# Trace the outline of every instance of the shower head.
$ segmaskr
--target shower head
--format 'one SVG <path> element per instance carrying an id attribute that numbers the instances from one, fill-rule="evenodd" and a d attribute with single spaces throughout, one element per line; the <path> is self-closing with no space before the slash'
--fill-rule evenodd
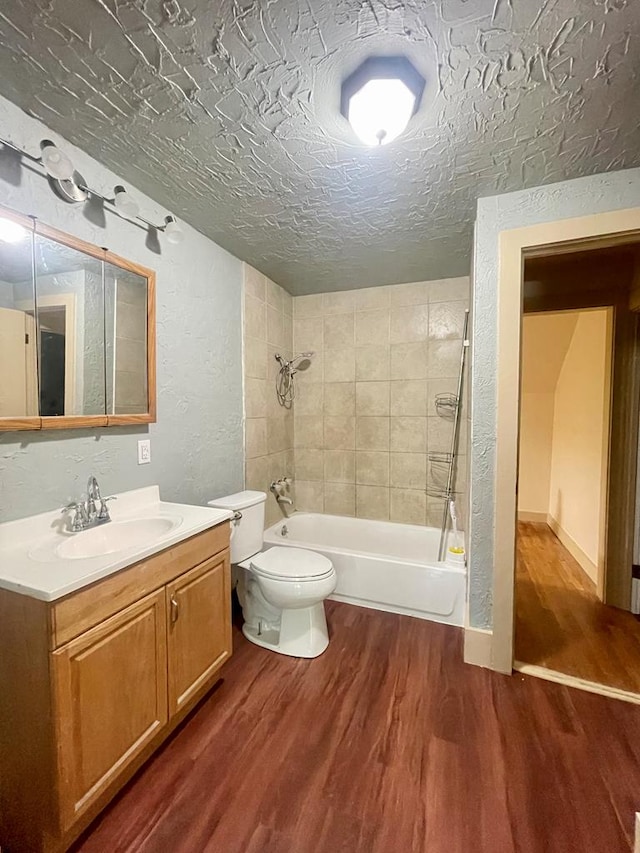
<path id="1" fill-rule="evenodd" d="M 316 353 L 313 351 L 306 351 L 308 352 L 303 352 L 293 357 L 289 363 L 292 368 L 298 371 L 305 371 L 311 366 L 311 360 Z"/>

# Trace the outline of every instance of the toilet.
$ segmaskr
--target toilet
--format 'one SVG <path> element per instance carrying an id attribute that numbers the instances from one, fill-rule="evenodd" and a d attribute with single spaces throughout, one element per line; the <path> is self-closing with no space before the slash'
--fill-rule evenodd
<path id="1" fill-rule="evenodd" d="M 233 515 L 231 534 L 231 558 L 234 583 L 243 612 L 243 633 L 249 641 L 276 652 L 294 657 L 313 658 L 323 653 L 329 641 L 324 605 L 324 601 L 336 588 L 336 573 L 331 561 L 322 555 L 306 549 L 276 546 L 262 552 L 266 496 L 264 492 L 248 490 L 207 502 L 209 506 L 230 511 Z"/>

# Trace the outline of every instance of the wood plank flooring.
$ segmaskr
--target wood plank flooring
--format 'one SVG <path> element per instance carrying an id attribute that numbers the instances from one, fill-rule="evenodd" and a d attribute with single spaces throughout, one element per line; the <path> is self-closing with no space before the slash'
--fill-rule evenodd
<path id="1" fill-rule="evenodd" d="M 630 613 L 603 604 L 597 597 L 594 584 L 546 524 L 534 523 L 518 523 L 518 538 L 516 593 L 516 634 L 515 639 L 516 659 L 600 683 L 640 693 L 640 621 Z"/>
<path id="2" fill-rule="evenodd" d="M 462 630 L 414 619 L 330 602 L 326 603 L 332 640 L 326 654 L 312 661 L 290 659 L 253 646 L 235 631 L 235 655 L 223 670 L 223 681 L 120 795 L 76 847 L 77 853 L 384 853 L 613 853 L 632 850 L 633 811 L 640 810 L 640 708 L 520 675 L 508 677 L 462 663 Z"/>

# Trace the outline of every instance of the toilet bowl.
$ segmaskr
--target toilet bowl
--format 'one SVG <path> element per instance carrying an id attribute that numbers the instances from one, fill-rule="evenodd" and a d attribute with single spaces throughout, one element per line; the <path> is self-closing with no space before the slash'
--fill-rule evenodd
<path id="1" fill-rule="evenodd" d="M 303 549 L 278 546 L 262 551 L 263 541 L 265 492 L 246 491 L 208 502 L 211 506 L 227 509 L 234 513 L 231 537 L 231 555 L 234 583 L 243 612 L 243 633 L 249 641 L 276 652 L 295 657 L 314 658 L 326 650 L 329 640 L 323 601 L 334 591 L 337 581 L 334 567 L 329 559 L 317 553 Z"/>

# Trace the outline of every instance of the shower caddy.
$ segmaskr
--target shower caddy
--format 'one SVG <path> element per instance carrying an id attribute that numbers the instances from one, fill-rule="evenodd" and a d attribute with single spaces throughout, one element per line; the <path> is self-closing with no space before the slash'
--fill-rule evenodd
<path id="1" fill-rule="evenodd" d="M 426 491 L 428 496 L 440 499 L 444 502 L 438 557 L 441 562 L 445 559 L 446 536 L 451 510 L 450 503 L 455 500 L 456 492 L 455 488 L 462 405 L 463 384 L 467 350 L 469 346 L 468 332 L 469 310 L 465 310 L 457 389 L 456 394 L 448 393 L 436 394 L 435 404 L 437 415 L 454 423 L 449 452 L 438 451 L 428 452 L 429 470 L 432 482 L 428 482 Z"/>

